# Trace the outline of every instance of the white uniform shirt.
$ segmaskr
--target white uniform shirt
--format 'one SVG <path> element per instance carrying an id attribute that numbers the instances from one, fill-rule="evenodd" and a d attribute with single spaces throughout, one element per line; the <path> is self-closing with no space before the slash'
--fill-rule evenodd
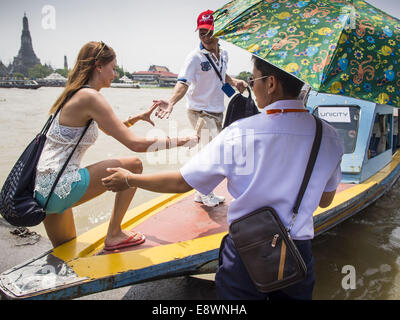
<path id="1" fill-rule="evenodd" d="M 222 88 L 223 84 L 205 55 L 207 52 L 200 43 L 200 47 L 190 53 L 187 57 L 182 67 L 178 76 L 178 81 L 186 83 L 189 87 L 188 91 L 186 95 L 187 101 L 187 108 L 193 110 L 200 111 L 204 110 L 209 112 L 220 113 L 225 111 L 224 100 L 224 94 L 221 88 Z M 220 73 L 224 82 L 227 68 L 228 55 L 226 51 L 220 48 L 220 58 L 218 64 L 213 60 L 215 66 L 216 66 Z"/>
<path id="2" fill-rule="evenodd" d="M 315 119 L 308 113 L 283 113 L 267 115 L 265 109 L 305 108 L 300 100 L 281 100 L 266 107 L 260 114 L 237 121 L 224 130 L 181 168 L 180 172 L 187 183 L 204 194 L 211 192 L 225 177 L 228 181 L 228 190 L 234 199 L 230 204 L 227 216 L 229 225 L 233 221 L 255 210 L 265 206 L 273 207 L 279 215 L 284 225 L 288 227 L 292 220 L 292 211 L 304 174 L 308 161 L 315 134 Z M 310 180 L 299 209 L 299 213 L 291 231 L 292 239 L 303 240 L 312 239 L 314 235 L 313 220 L 313 213 L 318 206 L 322 193 L 335 191 L 341 179 L 340 163 L 344 150 L 343 144 L 336 130 L 323 120 L 323 135 L 319 152 Z"/>

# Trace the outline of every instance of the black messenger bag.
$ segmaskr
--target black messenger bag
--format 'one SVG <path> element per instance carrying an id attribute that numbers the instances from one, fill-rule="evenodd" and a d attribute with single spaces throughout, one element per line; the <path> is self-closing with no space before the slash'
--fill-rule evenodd
<path id="1" fill-rule="evenodd" d="M 254 211 L 232 222 L 229 228 L 229 233 L 242 260 L 253 282 L 259 291 L 266 293 L 287 287 L 305 279 L 307 271 L 306 266 L 297 248 L 290 235 L 290 231 L 295 221 L 301 201 L 305 191 L 313 169 L 320 146 L 322 135 L 322 124 L 321 120 L 314 116 L 316 123 L 316 132 L 310 156 L 302 183 L 298 194 L 293 212 L 292 221 L 288 229 L 286 229 L 275 210 L 270 207 L 264 207 Z"/>
<path id="2" fill-rule="evenodd" d="M 260 113 L 253 99 L 252 100 L 251 90 L 247 86 L 248 97 L 243 96 L 242 94 L 238 93 L 231 99 L 228 105 L 223 126 L 223 129 L 231 124 L 237 120 L 252 116 Z"/>

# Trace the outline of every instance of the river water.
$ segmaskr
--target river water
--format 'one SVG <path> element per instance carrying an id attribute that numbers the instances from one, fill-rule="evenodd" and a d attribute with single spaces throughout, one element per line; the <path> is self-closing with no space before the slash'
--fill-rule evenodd
<path id="1" fill-rule="evenodd" d="M 316 270 L 316 284 L 314 292 L 314 299 L 400 299 L 400 180 L 391 190 L 375 203 L 351 218 L 313 240 L 313 248 Z M 37 90 L 0 89 L 0 155 L 0 185 L 2 185 L 11 168 L 28 143 L 42 127 L 47 119 L 49 109 L 63 88 L 41 88 Z M 169 99 L 173 89 L 123 89 L 111 88 L 101 90 L 103 94 L 121 120 L 144 111 L 150 107 L 153 99 Z M 107 192 L 101 196 L 74 209 L 75 222 L 78 235 L 109 219 L 114 200 L 114 194 Z M 186 135 L 193 132 L 186 116 L 184 99 L 175 106 L 169 121 L 157 119 L 153 116 L 156 128 L 147 123 L 138 123 L 130 129 L 137 135 Z M 162 152 L 150 154 L 134 154 L 142 160 L 144 167 L 144 173 L 178 169 L 197 149 Z M 82 164 L 84 166 L 106 159 L 130 156 L 134 153 L 112 138 L 101 132 L 96 144 L 87 151 Z M 159 194 L 142 190 L 138 190 L 131 204 L 130 209 L 159 195 Z M 31 229 L 45 236 L 44 226 L 40 225 Z"/>

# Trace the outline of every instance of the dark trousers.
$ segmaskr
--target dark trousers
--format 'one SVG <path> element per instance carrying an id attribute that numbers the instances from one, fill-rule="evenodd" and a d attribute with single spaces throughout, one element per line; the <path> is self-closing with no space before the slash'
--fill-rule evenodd
<path id="1" fill-rule="evenodd" d="M 233 241 L 229 235 L 220 249 L 220 264 L 217 270 L 215 280 L 218 298 L 225 300 L 294 300 L 311 300 L 315 281 L 314 268 L 314 259 L 312 255 L 311 240 L 296 240 L 294 241 L 307 267 L 307 277 L 302 281 L 293 285 L 280 290 L 268 293 L 263 293 L 258 291 L 250 278 L 246 269 L 236 250 Z"/>

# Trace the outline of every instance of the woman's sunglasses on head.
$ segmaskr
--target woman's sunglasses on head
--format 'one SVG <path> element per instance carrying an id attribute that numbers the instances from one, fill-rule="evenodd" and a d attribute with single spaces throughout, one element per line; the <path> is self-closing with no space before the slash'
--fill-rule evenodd
<path id="1" fill-rule="evenodd" d="M 101 42 L 101 48 L 97 55 L 96 54 L 95 60 L 97 60 L 100 55 L 103 51 L 106 45 L 102 40 Z"/>

